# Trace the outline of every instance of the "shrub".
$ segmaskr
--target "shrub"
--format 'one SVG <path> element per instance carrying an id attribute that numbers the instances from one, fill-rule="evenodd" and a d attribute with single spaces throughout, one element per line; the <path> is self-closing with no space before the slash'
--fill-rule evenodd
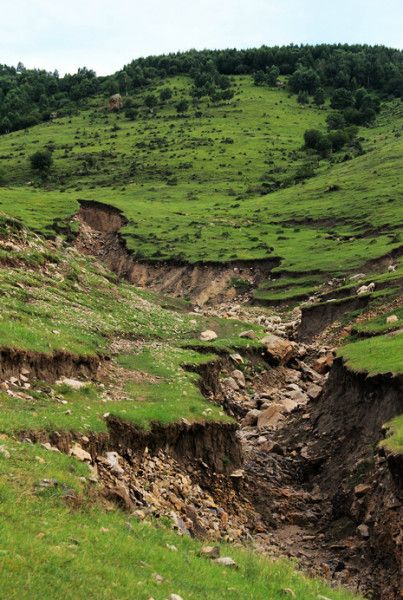
<path id="1" fill-rule="evenodd" d="M 51 151 L 47 150 L 42 150 L 36 152 L 30 156 L 30 163 L 33 170 L 41 173 L 45 173 L 49 171 L 53 163 L 53 159 Z"/>

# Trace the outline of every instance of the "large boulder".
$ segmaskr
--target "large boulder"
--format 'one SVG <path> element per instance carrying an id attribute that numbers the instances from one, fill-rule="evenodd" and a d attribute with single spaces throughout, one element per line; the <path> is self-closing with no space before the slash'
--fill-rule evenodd
<path id="1" fill-rule="evenodd" d="M 266 335 L 261 341 L 270 360 L 277 365 L 285 365 L 294 357 L 295 351 L 294 346 L 289 340 L 281 338 L 275 335 Z"/>
<path id="2" fill-rule="evenodd" d="M 115 94 L 111 96 L 110 96 L 108 105 L 109 111 L 117 111 L 123 108 L 123 100 L 121 95 L 119 94 Z"/>

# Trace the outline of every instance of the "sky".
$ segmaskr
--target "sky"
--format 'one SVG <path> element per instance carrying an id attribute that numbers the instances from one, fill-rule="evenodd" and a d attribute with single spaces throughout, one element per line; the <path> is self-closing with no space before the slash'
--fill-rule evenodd
<path id="1" fill-rule="evenodd" d="M 113 73 L 137 57 L 191 49 L 242 48 L 293 43 L 357 43 L 380 44 L 403 49 L 403 0 L 141 0 L 13 0 L 2 5 L 0 27 L 0 64 L 16 65 L 20 60 L 27 68 L 43 68 L 51 71 L 58 69 L 60 74 L 76 72 L 79 67 L 93 68 L 100 76 Z"/>

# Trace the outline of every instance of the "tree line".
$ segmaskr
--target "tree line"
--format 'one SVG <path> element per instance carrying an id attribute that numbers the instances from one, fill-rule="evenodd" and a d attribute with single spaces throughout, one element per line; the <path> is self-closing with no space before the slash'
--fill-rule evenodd
<path id="1" fill-rule="evenodd" d="M 344 116 L 353 123 L 369 117 L 352 111 L 366 112 L 358 108 L 355 95 L 360 88 L 378 98 L 403 97 L 403 51 L 382 46 L 330 44 L 314 45 L 293 45 L 242 50 L 231 49 L 221 50 L 190 51 L 136 59 L 111 76 L 98 77 L 94 71 L 85 67 L 81 68 L 75 73 L 60 77 L 57 71 L 52 72 L 36 69 L 26 69 L 21 62 L 16 68 L 0 64 L 0 133 L 26 128 L 52 118 L 55 113 L 65 115 L 77 110 L 81 102 L 98 95 L 109 95 L 120 93 L 125 96 L 145 88 L 154 82 L 175 75 L 188 75 L 193 81 L 191 95 L 196 100 L 206 96 L 215 102 L 230 100 L 232 95 L 230 75 L 252 74 L 256 85 L 274 85 L 279 77 L 287 76 L 289 89 L 304 103 L 311 94 L 316 103 L 320 104 L 328 94 L 334 103 L 338 103 L 337 90 L 340 102 L 346 104 L 343 109 L 351 109 Z M 372 105 L 367 109 L 376 110 Z"/>

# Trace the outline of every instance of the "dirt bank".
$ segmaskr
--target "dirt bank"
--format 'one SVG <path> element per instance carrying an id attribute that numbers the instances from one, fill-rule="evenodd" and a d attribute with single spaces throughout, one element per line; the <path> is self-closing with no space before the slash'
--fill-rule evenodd
<path id="1" fill-rule="evenodd" d="M 280 263 L 280 259 L 273 258 L 256 261 L 236 261 L 224 264 L 209 262 L 190 264 L 172 261 L 166 262 L 149 262 L 136 259 L 127 249 L 124 240 L 118 232 L 127 222 L 118 209 L 96 202 L 81 200 L 77 217 L 81 224 L 80 231 L 76 241 L 76 246 L 81 252 L 93 255 L 100 259 L 113 271 L 135 285 L 161 293 L 188 298 L 198 304 L 215 303 L 234 298 L 239 294 L 234 284 L 235 279 L 244 280 L 254 287 L 269 274 L 272 269 Z"/>

